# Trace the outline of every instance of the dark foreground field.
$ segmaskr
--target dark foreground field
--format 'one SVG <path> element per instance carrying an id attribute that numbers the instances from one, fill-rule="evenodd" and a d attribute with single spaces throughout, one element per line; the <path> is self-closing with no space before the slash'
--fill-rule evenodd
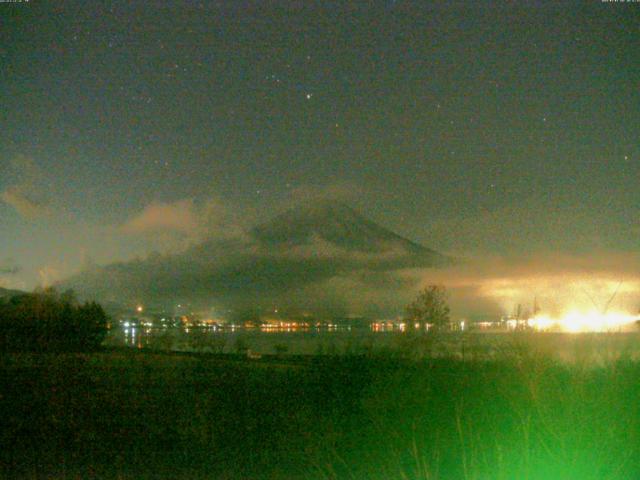
<path id="1" fill-rule="evenodd" d="M 602 367 L 585 364 L 561 365 L 518 348 L 492 361 L 431 360 L 417 363 L 390 357 L 349 356 L 251 360 L 230 356 L 185 355 L 119 351 L 90 354 L 4 354 L 0 359 L 0 478 L 215 479 L 507 479 L 640 479 L 640 363 L 620 360 Z"/>

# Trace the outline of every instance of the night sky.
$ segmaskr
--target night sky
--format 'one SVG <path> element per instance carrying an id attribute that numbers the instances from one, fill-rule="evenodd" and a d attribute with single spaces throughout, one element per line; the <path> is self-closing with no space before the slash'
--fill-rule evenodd
<path id="1" fill-rule="evenodd" d="M 90 261 L 101 263 L 127 259 L 259 222 L 300 200 L 337 196 L 381 224 L 413 240 L 446 253 L 470 256 L 559 252 L 575 255 L 638 250 L 640 187 L 640 3 L 568 2 L 407 2 L 403 1 L 357 2 L 182 1 L 80 2 L 34 0 L 0 5 L 0 286 L 28 288 L 68 276 Z"/>

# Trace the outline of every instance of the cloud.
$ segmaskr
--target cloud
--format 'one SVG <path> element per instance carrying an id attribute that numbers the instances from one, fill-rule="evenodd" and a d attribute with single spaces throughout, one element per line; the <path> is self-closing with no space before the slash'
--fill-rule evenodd
<path id="1" fill-rule="evenodd" d="M 32 219 L 48 215 L 52 211 L 48 205 L 29 197 L 27 190 L 29 189 L 22 186 L 11 186 L 0 194 L 0 200 L 11 206 L 23 217 L 28 219 Z"/>
<path id="2" fill-rule="evenodd" d="M 285 258 L 301 260 L 338 260 L 373 266 L 382 262 L 386 263 L 405 260 L 411 256 L 412 252 L 407 251 L 403 246 L 393 242 L 379 242 L 377 245 L 379 249 L 372 251 L 366 251 L 349 249 L 336 244 L 324 239 L 316 234 L 312 234 L 306 243 L 302 244 L 285 244 L 279 248 L 270 245 L 266 250 L 263 246 L 262 253 L 266 255 L 273 255 Z"/>
<path id="3" fill-rule="evenodd" d="M 614 297 L 610 308 L 636 314 L 640 303 L 640 255 L 633 253 L 600 251 L 594 254 L 570 255 L 557 253 L 549 254 L 534 254 L 527 256 L 484 256 L 444 269 L 407 269 L 396 272 L 418 288 L 434 283 L 444 285 L 450 293 L 452 310 L 456 316 L 482 316 L 493 318 L 512 313 L 519 304 L 531 311 L 535 298 L 544 313 L 554 315 L 573 310 L 588 310 L 604 308 L 610 298 Z"/>
<path id="4" fill-rule="evenodd" d="M 27 219 L 33 219 L 48 215 L 52 212 L 48 199 L 48 188 L 42 172 L 33 160 L 27 157 L 21 156 L 17 156 L 11 161 L 9 170 L 5 176 L 8 185 L 0 194 L 0 200 L 13 208 L 23 217 Z"/>
<path id="5" fill-rule="evenodd" d="M 0 262 L 0 275 L 15 275 L 21 271 L 20 266 L 16 265 L 10 258 Z"/>
<path id="6" fill-rule="evenodd" d="M 172 202 L 154 202 L 148 205 L 118 228 L 120 232 L 129 235 L 139 236 L 153 241 L 155 248 L 167 252 L 180 250 L 197 243 L 214 238 L 237 238 L 244 235 L 243 230 L 236 218 L 232 216 L 223 203 L 215 198 L 198 201 L 190 197 Z"/>
<path id="7" fill-rule="evenodd" d="M 306 244 L 288 245 L 283 249 L 261 246 L 246 236 L 244 242 L 212 242 L 189 251 L 183 248 L 205 240 L 237 235 L 241 230 L 222 202 L 215 198 L 199 199 L 186 198 L 171 202 L 154 202 L 144 207 L 121 226 L 119 232 L 138 236 L 148 245 L 161 238 L 166 248 L 162 252 L 177 253 L 182 247 L 184 256 L 160 258 L 146 264 L 138 263 L 110 268 L 101 276 L 96 272 L 95 283 L 100 291 L 115 290 L 117 299 L 133 294 L 153 298 L 189 298 L 196 302 L 217 302 L 226 307 L 288 305 L 302 309 L 333 310 L 341 314 L 354 313 L 395 316 L 403 313 L 406 304 L 414 298 L 420 288 L 430 284 L 443 284 L 449 293 L 453 319 L 495 319 L 512 312 L 520 304 L 529 311 L 535 298 L 545 313 L 554 314 L 570 308 L 591 309 L 606 302 L 617 291 L 612 308 L 637 313 L 640 302 L 640 255 L 601 249 L 591 254 L 533 253 L 483 254 L 446 268 L 403 268 L 403 251 L 390 248 L 370 254 L 345 249 L 319 237 L 311 236 Z M 484 232 L 485 240 L 501 234 L 503 242 L 516 242 L 509 229 L 516 228 L 520 236 L 536 234 L 542 240 L 547 234 L 548 220 L 536 217 L 537 208 L 529 208 L 530 218 L 518 218 L 516 210 L 500 210 L 472 223 L 471 218 L 461 226 L 476 232 Z M 336 189 L 307 191 L 307 198 L 317 195 L 324 198 Z M 479 239 L 471 237 L 460 239 L 472 246 Z M 80 290 L 88 285 L 87 276 L 78 281 Z M 513 216 L 513 223 L 502 221 Z"/>
<path id="8" fill-rule="evenodd" d="M 164 232 L 176 232 L 185 234 L 189 234 L 195 231 L 198 227 L 199 223 L 195 209 L 193 200 L 189 199 L 185 199 L 172 203 L 165 203 L 159 202 L 148 205 L 141 212 L 130 219 L 122 226 L 122 231 L 131 234 L 140 234 Z"/>
<path id="9" fill-rule="evenodd" d="M 13 290 L 26 290 L 27 286 L 25 282 L 21 280 L 17 280 L 14 276 L 8 277 L 4 277 L 0 275 L 0 288 L 8 289 Z"/>

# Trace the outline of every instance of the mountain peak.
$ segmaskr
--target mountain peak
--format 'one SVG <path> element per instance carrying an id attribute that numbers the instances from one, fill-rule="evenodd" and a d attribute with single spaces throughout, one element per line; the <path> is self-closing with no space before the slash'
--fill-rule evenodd
<path id="1" fill-rule="evenodd" d="M 206 242 L 179 253 L 152 258 L 143 261 L 114 264 L 84 272 L 64 282 L 64 288 L 74 288 L 80 297 L 118 302 L 138 302 L 142 299 L 167 305 L 177 300 L 208 304 L 213 297 L 222 305 L 229 307 L 274 302 L 307 305 L 297 296 L 300 288 L 320 288 L 320 297 L 326 294 L 322 282 L 335 278 L 349 278 L 355 282 L 360 282 L 360 272 L 365 271 L 390 273 L 403 268 L 430 268 L 448 265 L 451 259 L 411 241 L 368 219 L 346 204 L 332 201 L 322 201 L 298 205 L 255 227 L 243 241 L 218 243 Z M 338 292 L 335 298 L 342 298 L 349 292 Z M 366 288 L 366 279 L 362 288 Z"/>
<path id="2" fill-rule="evenodd" d="M 260 242 L 269 247 L 287 247 L 311 244 L 318 239 L 324 241 L 346 250 L 373 253 L 382 253 L 393 250 L 411 255 L 429 256 L 438 254 L 391 231 L 368 219 L 346 204 L 338 201 L 324 200 L 311 203 L 299 204 L 253 229 L 252 234 Z"/>

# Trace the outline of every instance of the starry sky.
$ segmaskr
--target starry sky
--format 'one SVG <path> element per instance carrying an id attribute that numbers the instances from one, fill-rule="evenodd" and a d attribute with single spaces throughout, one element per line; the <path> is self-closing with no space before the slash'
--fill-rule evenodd
<path id="1" fill-rule="evenodd" d="M 602 251 L 637 251 L 640 163 L 640 4 L 600 2 L 439 2 L 390 0 L 366 2 L 173 1 L 92 2 L 27 0 L 0 6 L 0 286 L 29 288 L 65 277 L 90 262 L 105 263 L 140 256 L 256 223 L 301 200 L 336 196 L 383 225 L 415 241 L 447 253 L 470 256 L 556 252 L 578 255 Z"/>

